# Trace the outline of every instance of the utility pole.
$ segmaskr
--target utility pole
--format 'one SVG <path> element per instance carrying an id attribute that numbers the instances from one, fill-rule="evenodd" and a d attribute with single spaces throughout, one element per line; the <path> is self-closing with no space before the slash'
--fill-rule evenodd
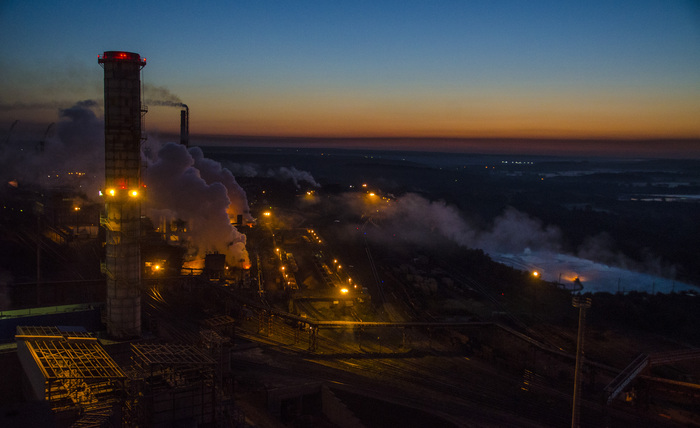
<path id="1" fill-rule="evenodd" d="M 585 321 L 585 314 L 587 309 L 591 307 L 591 298 L 583 298 L 580 296 L 574 296 L 572 302 L 573 306 L 579 308 L 578 332 L 577 341 L 576 361 L 574 383 L 574 388 L 572 408 L 572 415 L 571 428 L 579 428 L 580 424 L 580 411 L 581 379 L 581 369 L 583 364 Z"/>
<path id="2" fill-rule="evenodd" d="M 37 295 L 36 300 L 36 304 L 40 306 L 42 302 L 41 301 L 41 284 L 42 280 L 41 273 L 41 254 L 42 232 L 41 216 L 43 215 L 43 211 L 44 207 L 43 203 L 36 201 L 34 208 L 34 212 L 36 216 L 37 222 L 36 264 L 36 291 Z"/>

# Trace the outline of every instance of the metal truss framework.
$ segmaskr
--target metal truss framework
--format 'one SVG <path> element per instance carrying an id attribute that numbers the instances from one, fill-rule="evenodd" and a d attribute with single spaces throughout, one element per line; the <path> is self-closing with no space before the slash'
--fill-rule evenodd
<path id="1" fill-rule="evenodd" d="M 98 426 L 111 416 L 112 408 L 120 401 L 126 376 L 102 347 L 96 338 L 86 332 L 70 331 L 56 327 L 30 326 L 18 326 L 16 340 L 20 343 L 34 362 L 45 382 L 44 395 L 54 412 L 75 411 L 79 416 L 79 426 Z"/>
<path id="2" fill-rule="evenodd" d="M 126 402 L 125 422 L 139 426 L 164 426 L 163 424 L 184 420 L 195 420 L 198 424 L 215 422 L 216 416 L 216 396 L 215 382 L 216 362 L 195 347 L 184 345 L 162 344 L 132 344 L 132 365 L 130 399 Z"/>

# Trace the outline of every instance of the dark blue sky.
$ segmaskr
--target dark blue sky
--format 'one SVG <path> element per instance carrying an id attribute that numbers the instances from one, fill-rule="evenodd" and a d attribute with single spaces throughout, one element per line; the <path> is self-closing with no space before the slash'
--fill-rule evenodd
<path id="1" fill-rule="evenodd" d="M 263 1 L 59 1 L 4 1 L 0 7 L 0 36 L 4 46 L 0 63 L 0 124 L 6 127 L 14 120 L 56 121 L 57 106 L 68 106 L 81 99 L 102 99 L 102 75 L 96 55 L 111 49 L 137 52 L 148 59 L 143 76 L 146 101 L 159 94 L 152 87 L 165 88 L 191 107 L 193 133 L 312 136 L 531 137 L 621 138 L 700 137 L 700 2 L 651 0 L 621 1 L 302 1 L 287 2 Z M 151 107 L 147 122 L 150 130 L 175 131 L 179 125 L 177 112 L 165 107 Z"/>

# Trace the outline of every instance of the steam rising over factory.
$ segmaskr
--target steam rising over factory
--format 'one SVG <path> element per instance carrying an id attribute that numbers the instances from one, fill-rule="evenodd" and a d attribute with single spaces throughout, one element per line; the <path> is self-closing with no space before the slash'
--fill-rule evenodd
<path id="1" fill-rule="evenodd" d="M 648 414 L 632 412 L 638 396 L 697 406 L 696 366 L 673 365 L 688 372 L 684 380 L 660 378 L 652 369 L 700 359 L 698 349 L 673 349 L 670 342 L 656 348 L 640 337 L 638 344 L 607 327 L 607 313 L 621 307 L 628 314 L 653 301 L 676 308 L 688 320 L 697 320 L 697 292 L 675 293 L 682 285 L 673 281 L 669 298 L 656 292 L 661 282 L 652 282 L 652 293 L 631 302 L 621 292 L 596 295 L 596 306 L 581 290 L 592 290 L 578 265 L 571 280 L 561 266 L 579 261 L 578 256 L 562 256 L 563 231 L 513 207 L 494 208 L 515 199 L 548 181 L 528 169 L 511 182 L 510 168 L 498 173 L 472 159 L 457 168 L 452 154 L 441 156 L 350 153 L 293 148 L 197 147 L 204 134 L 189 147 L 190 108 L 166 89 L 142 84 L 146 59 L 133 52 L 107 51 L 97 57 L 104 72 L 104 122 L 96 100 L 84 100 L 62 111 L 56 140 L 50 138 L 51 123 L 34 152 L 20 150 L 3 174 L 11 178 L 5 193 L 13 197 L 0 212 L 0 244 L 14 270 L 0 271 L 0 359 L 5 370 L 0 394 L 0 426 L 146 427 L 363 426 L 561 425 L 571 417 L 572 426 L 628 426 L 658 419 L 661 406 Z M 175 107 L 180 113 L 180 140 L 160 141 L 156 132 L 144 138 L 145 105 Z M 427 199 L 429 193 L 450 194 L 500 216 L 478 228 L 453 201 Z M 698 323 L 661 321 L 661 327 L 691 328 Z M 601 398 L 621 411 L 590 405 Z M 587 247 L 600 253 L 601 243 L 589 241 Z M 321 176 L 319 183 L 304 169 L 305 165 Z M 591 208 L 570 216 L 592 217 Z M 633 347 L 645 351 L 630 362 Z M 19 418 L 18 404 L 31 409 Z M 502 187 L 508 198 L 493 195 Z"/>

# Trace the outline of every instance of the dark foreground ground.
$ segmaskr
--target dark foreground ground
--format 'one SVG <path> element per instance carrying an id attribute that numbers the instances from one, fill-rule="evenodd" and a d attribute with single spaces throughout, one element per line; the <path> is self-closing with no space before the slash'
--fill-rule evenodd
<path id="1" fill-rule="evenodd" d="M 270 417 L 263 394 L 309 384 L 325 384 L 365 426 L 569 426 L 578 312 L 571 305 L 571 291 L 491 261 L 482 250 L 456 238 L 470 234 L 435 221 L 463 220 L 474 231 L 488 230 L 510 206 L 536 223 L 535 232 L 557 229 L 553 236 L 562 251 L 578 252 L 584 247 L 601 262 L 620 262 L 697 285 L 700 275 L 698 268 L 700 165 L 694 161 L 646 161 L 462 156 L 416 153 L 210 148 L 204 152 L 232 170 L 249 198 L 253 216 L 261 220 L 264 209 L 275 213 L 274 223 L 247 230 L 250 253 L 274 260 L 270 232 L 297 257 L 299 291 L 285 291 L 273 277 L 273 263 L 265 267 L 267 278 L 264 306 L 255 290 L 231 287 L 224 293 L 194 295 L 175 286 L 161 290 L 163 302 L 147 300 L 160 319 L 161 331 L 170 323 L 171 335 L 160 340 L 181 339 L 173 332 L 197 334 L 197 321 L 212 314 L 228 313 L 238 319 L 232 365 L 236 380 L 236 397 L 249 415 L 259 415 L 258 426 L 333 426 L 318 413 L 288 409 Z M 582 426 L 697 426 L 700 402 L 696 387 L 700 374 L 697 359 L 662 365 L 648 371 L 610 406 L 604 404 L 604 387 L 640 353 L 654 354 L 700 347 L 700 300 L 692 294 L 608 293 L 588 295 L 593 302 L 586 319 L 586 359 L 583 381 Z M 27 287 L 5 282 L 2 295 L 19 306 L 64 299 L 102 299 L 89 283 L 75 287 L 52 286 L 42 295 L 31 285 L 35 253 L 32 243 L 3 221 L 3 268 Z M 99 279 L 99 247 L 86 238 L 44 254 L 47 272 L 43 281 L 64 281 L 80 273 L 87 280 Z M 322 290 L 323 280 L 313 259 L 321 252 L 330 266 L 336 256 L 366 292 L 353 306 L 298 301 L 300 294 Z M 280 311 L 321 320 L 348 320 L 475 324 L 448 328 L 321 329 L 312 351 L 310 336 L 282 317 L 270 317 L 266 304 Z M 12 404 L 5 417 L 30 413 L 16 398 L 17 363 L 5 354 L 9 369 L 2 392 L 3 402 Z M 519 240 L 517 227 L 501 238 L 503 245 Z M 685 384 L 681 389 L 654 381 L 654 377 Z M 323 238 L 323 244 L 313 244 L 310 228 Z M 12 212 L 3 211 L 4 221 L 17 219 Z M 312 396 L 307 407 L 316 409 L 318 396 Z M 34 220 L 17 224 L 31 230 Z M 591 238 L 601 244 L 593 249 Z"/>

